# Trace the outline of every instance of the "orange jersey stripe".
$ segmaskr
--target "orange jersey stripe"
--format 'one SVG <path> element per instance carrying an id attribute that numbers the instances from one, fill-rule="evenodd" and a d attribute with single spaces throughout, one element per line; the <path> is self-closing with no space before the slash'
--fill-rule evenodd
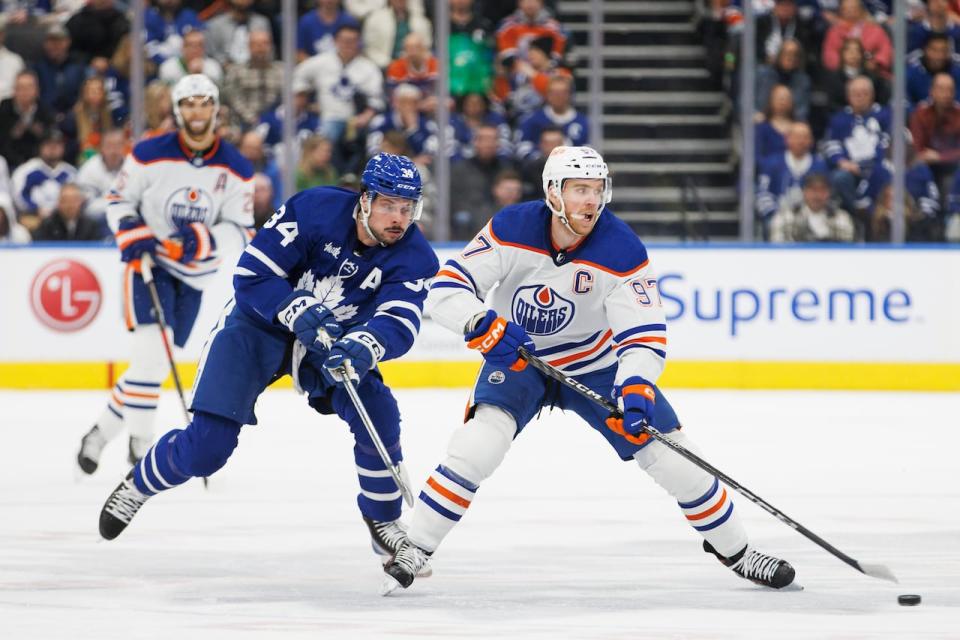
<path id="1" fill-rule="evenodd" d="M 470 283 L 457 273 L 447 269 L 442 269 L 436 274 L 437 277 L 444 276 L 452 278 L 462 282 L 466 284 Z"/>
<path id="2" fill-rule="evenodd" d="M 638 343 L 659 343 L 664 345 L 668 344 L 666 338 L 660 337 L 643 337 L 639 338 L 632 339 L 622 342 L 618 346 L 620 347 L 631 344 Z"/>
<path id="3" fill-rule="evenodd" d="M 440 494 L 454 503 L 465 508 L 469 507 L 471 503 L 470 501 L 463 498 L 450 491 L 435 481 L 432 476 L 427 479 L 427 484 Z"/>
<path id="4" fill-rule="evenodd" d="M 608 330 L 597 344 L 588 350 L 570 355 L 554 360 L 547 362 L 552 366 L 560 366 L 576 360 L 581 359 L 594 353 L 599 350 L 609 341 L 612 336 L 612 330 Z"/>
<path id="5" fill-rule="evenodd" d="M 694 515 L 687 515 L 686 518 L 691 521 L 697 521 L 708 517 L 722 508 L 726 501 L 726 490 L 724 487 L 720 500 L 711 508 L 701 513 Z"/>

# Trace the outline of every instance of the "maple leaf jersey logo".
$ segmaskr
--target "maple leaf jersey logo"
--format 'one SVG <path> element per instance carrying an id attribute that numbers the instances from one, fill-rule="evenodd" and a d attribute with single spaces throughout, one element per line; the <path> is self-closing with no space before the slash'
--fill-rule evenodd
<path id="1" fill-rule="evenodd" d="M 357 313 L 358 309 L 357 305 L 350 304 L 341 306 L 346 296 L 342 278 L 336 275 L 328 275 L 317 281 L 311 270 L 307 270 L 301 277 L 296 288 L 312 291 L 314 296 L 333 313 L 337 321 L 341 322 L 353 318 Z"/>

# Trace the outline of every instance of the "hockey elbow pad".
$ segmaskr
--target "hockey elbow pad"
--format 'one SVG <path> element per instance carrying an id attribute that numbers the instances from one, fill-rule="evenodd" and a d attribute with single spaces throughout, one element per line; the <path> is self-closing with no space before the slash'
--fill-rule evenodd
<path id="1" fill-rule="evenodd" d="M 533 341 L 522 327 L 497 315 L 495 311 L 491 309 L 477 322 L 473 329 L 466 333 L 465 338 L 468 347 L 480 351 L 487 362 L 495 366 L 506 367 L 514 371 L 523 371 L 528 363 L 518 354 L 521 346 L 532 352 L 535 347 Z"/>

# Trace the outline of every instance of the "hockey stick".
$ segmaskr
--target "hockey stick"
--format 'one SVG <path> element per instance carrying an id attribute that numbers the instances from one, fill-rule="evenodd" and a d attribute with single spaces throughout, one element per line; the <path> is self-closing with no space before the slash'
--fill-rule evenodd
<path id="1" fill-rule="evenodd" d="M 861 563 L 841 551 L 755 494 L 751 491 L 689 450 L 673 442 L 652 426 L 646 423 L 642 426 L 643 431 L 692 463 L 716 477 L 748 499 L 834 556 L 863 574 L 876 578 L 898 583 L 896 577 L 886 565 Z M 618 418 L 622 418 L 622 413 L 617 405 L 572 377 L 564 374 L 531 353 L 521 346 L 519 352 L 522 358 L 538 371 L 598 404 Z"/>
<path id="2" fill-rule="evenodd" d="M 348 359 L 341 371 L 344 387 L 378 453 L 398 487 L 404 500 L 408 506 L 413 507 L 414 503 L 413 495 L 405 478 L 407 474 L 402 463 L 394 465 L 391 458 L 378 434 L 349 374 L 353 370 Z M 333 341 L 327 332 L 322 329 L 317 330 L 317 339 L 328 349 L 332 346 Z"/>
<path id="3" fill-rule="evenodd" d="M 167 327 L 153 274 L 153 259 L 150 253 L 143 253 L 140 260 L 142 277 L 149 293 L 159 327 L 162 340 L 185 421 L 188 425 L 191 421 L 185 398 L 183 387 L 175 362 L 171 345 L 167 333 Z M 202 478 L 203 486 L 207 489 L 209 481 L 207 477 Z"/>

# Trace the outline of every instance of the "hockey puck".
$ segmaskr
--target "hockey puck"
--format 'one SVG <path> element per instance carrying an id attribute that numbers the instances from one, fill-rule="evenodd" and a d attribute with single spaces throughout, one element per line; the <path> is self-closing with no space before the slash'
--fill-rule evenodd
<path id="1" fill-rule="evenodd" d="M 897 600 L 899 605 L 904 606 L 915 606 L 921 604 L 921 596 L 914 594 L 905 594 L 903 595 L 899 595 Z"/>

